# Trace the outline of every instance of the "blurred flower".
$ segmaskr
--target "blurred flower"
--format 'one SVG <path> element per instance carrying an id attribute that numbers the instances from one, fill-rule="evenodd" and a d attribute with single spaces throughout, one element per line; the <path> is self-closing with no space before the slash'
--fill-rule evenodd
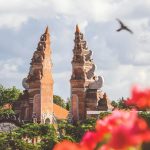
<path id="1" fill-rule="evenodd" d="M 145 121 L 142 119 L 138 118 L 137 112 L 134 110 L 130 111 L 114 110 L 112 114 L 106 117 L 102 120 L 98 120 L 96 124 L 96 130 L 94 131 L 90 131 L 86 132 L 81 141 L 79 144 L 74 143 L 67 141 L 65 141 L 55 146 L 54 150 L 125 150 L 130 148 L 134 148 L 138 149 L 143 142 L 147 142 L 150 141 L 150 130 L 147 125 Z"/>
<path id="2" fill-rule="evenodd" d="M 116 150 L 120 150 L 126 149 L 130 147 L 137 147 L 143 143 L 145 141 L 150 141 L 150 134 L 147 133 L 150 133 L 150 129 L 148 129 L 148 127 L 146 123 L 143 119 L 139 119 L 135 110 L 129 111 L 122 111 L 117 110 L 113 112 L 112 115 L 108 116 L 103 120 L 101 120 L 97 121 L 96 128 L 97 132 L 102 132 L 104 126 L 107 127 L 107 132 L 104 134 L 108 134 L 111 135 L 107 140 L 107 146 Z"/>
<path id="3" fill-rule="evenodd" d="M 150 89 L 147 89 L 141 90 L 137 87 L 133 87 L 132 91 L 131 98 L 127 99 L 126 104 L 129 105 L 133 105 L 139 108 L 143 108 L 141 109 L 146 108 L 150 108 Z"/>

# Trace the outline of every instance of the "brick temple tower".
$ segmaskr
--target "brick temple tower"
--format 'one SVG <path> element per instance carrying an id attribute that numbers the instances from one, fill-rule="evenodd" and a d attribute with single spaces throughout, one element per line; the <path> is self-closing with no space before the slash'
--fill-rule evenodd
<path id="1" fill-rule="evenodd" d="M 31 121 L 36 118 L 37 122 L 46 123 L 44 122 L 50 123 L 52 122 L 53 110 L 53 86 L 52 69 L 51 54 L 50 41 L 50 37 L 49 32 L 47 27 L 44 34 L 41 36 L 36 51 L 35 51 L 31 60 L 29 73 L 27 77 L 23 79 L 23 87 L 25 88 L 24 93 L 25 94 L 21 95 L 19 101 L 14 105 L 16 113 L 19 115 L 21 120 L 27 121 Z"/>
<path id="2" fill-rule="evenodd" d="M 102 86 L 103 82 L 103 78 L 100 76 L 96 76 L 94 73 L 95 69 L 95 65 L 93 61 L 93 59 L 91 59 L 92 51 L 88 49 L 86 41 L 85 41 L 82 33 L 81 33 L 79 28 L 77 24 L 75 34 L 75 38 L 74 43 L 75 43 L 73 51 L 72 70 L 72 75 L 70 80 L 71 88 L 71 113 L 73 118 L 72 118 L 74 122 L 79 121 L 77 120 L 82 120 L 86 119 L 86 112 L 89 110 L 96 110 L 97 108 L 97 103 L 99 98 L 98 95 L 100 93 L 100 89 Z"/>

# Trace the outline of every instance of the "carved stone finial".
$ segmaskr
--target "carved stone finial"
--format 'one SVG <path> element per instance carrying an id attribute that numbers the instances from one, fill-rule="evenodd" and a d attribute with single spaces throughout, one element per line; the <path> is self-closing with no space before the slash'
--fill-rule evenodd
<path id="1" fill-rule="evenodd" d="M 79 33 L 80 33 L 80 30 L 78 24 L 76 26 L 76 32 Z"/>
<path id="2" fill-rule="evenodd" d="M 47 25 L 45 32 L 46 35 L 49 31 L 48 28 L 48 27 Z"/>

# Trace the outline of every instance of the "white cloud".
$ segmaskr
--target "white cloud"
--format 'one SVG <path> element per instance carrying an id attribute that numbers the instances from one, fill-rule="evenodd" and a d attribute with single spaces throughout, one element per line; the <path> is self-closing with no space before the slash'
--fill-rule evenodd
<path id="1" fill-rule="evenodd" d="M 0 26 L 1 27 L 5 27 L 12 28 L 12 27 L 16 29 L 19 27 L 21 27 L 19 26 L 27 21 L 27 17 L 22 15 L 21 17 L 19 14 L 13 14 L 9 15 L 5 14 L 1 14 L 0 16 L 0 20 L 2 20 L 4 21 L 1 21 Z"/>
<path id="2" fill-rule="evenodd" d="M 13 58 L 15 59 L 11 59 L 0 61 L 0 84 L 2 84 L 8 87 L 15 85 L 19 88 L 21 88 L 21 86 L 22 80 L 25 74 L 24 73 L 20 71 L 19 67 L 22 65 L 23 65 L 23 63 L 22 59 L 18 58 Z M 15 84 L 18 82 L 20 84 Z"/>
<path id="3" fill-rule="evenodd" d="M 126 97 L 130 96 L 130 89 L 131 89 L 133 85 L 137 85 L 147 87 L 150 85 L 149 77 L 150 73 L 150 67 L 139 67 L 131 65 L 121 65 L 116 69 L 115 69 L 99 71 L 99 74 L 102 74 L 104 77 L 105 83 L 103 89 L 104 90 L 106 91 L 111 98 L 111 99 L 115 99 L 124 96 L 122 97 Z"/>
<path id="4" fill-rule="evenodd" d="M 115 2 L 117 1 L 111 0 L 100 0 L 102 1 L 96 0 L 60 0 L 44 0 L 46 1 L 40 0 L 30 0 L 30 2 L 25 0 L 12 0 L 10 3 L 10 0 L 0 0 L 0 18 L 4 19 L 3 20 L 3 24 L 1 21 L 0 26 L 4 25 L 15 27 L 20 25 L 26 21 L 30 18 L 38 19 L 43 18 L 52 18 L 60 16 L 64 16 L 73 22 L 73 21 L 78 22 L 80 22 L 84 20 L 96 22 L 106 21 L 114 19 L 117 17 L 129 18 L 132 17 L 132 20 L 138 13 L 139 15 L 144 14 L 148 16 L 145 17 L 148 17 L 149 8 L 149 4 L 148 0 L 133 0 L 132 2 L 129 0 L 122 0 Z M 5 17 L 2 16 L 4 15 Z"/>
<path id="5" fill-rule="evenodd" d="M 29 0 L 31 1 L 23 0 L 0 0 L 0 47 L 2 51 L 0 57 L 1 58 L 0 65 L 1 68 L 0 73 L 0 82 L 7 86 L 17 85 L 19 88 L 21 85 L 21 81 L 27 74 L 30 60 L 34 49 L 36 49 L 37 42 L 43 29 L 47 24 L 50 25 L 53 65 L 54 75 L 54 91 L 65 98 L 70 96 L 70 91 L 69 80 L 70 78 L 72 54 L 75 25 L 78 23 L 82 32 L 83 32 L 88 43 L 88 47 L 94 52 L 93 57 L 94 61 L 97 66 L 97 72 L 104 76 L 105 80 L 104 89 L 113 100 L 119 97 L 128 95 L 130 86 L 135 83 L 150 86 L 149 78 L 150 74 L 150 64 L 149 60 L 150 56 L 150 21 L 149 17 L 150 11 L 150 0 L 81 0 Z M 119 18 L 122 20 L 133 30 L 134 34 L 132 35 L 125 31 L 118 33 L 115 31 L 119 26 L 118 22 L 114 19 Z M 10 58 L 19 57 L 23 60 L 15 59 L 11 59 Z"/>

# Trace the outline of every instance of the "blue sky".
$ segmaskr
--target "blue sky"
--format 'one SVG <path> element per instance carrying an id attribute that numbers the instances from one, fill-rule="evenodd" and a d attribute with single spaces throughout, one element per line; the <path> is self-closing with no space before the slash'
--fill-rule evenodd
<path id="1" fill-rule="evenodd" d="M 14 85 L 18 88 L 22 89 L 22 79 L 27 76 L 30 66 L 29 64 L 34 51 L 36 50 L 37 44 L 41 35 L 44 31 L 46 26 L 48 25 L 50 30 L 53 67 L 54 89 L 54 93 L 60 95 L 65 99 L 70 96 L 70 84 L 69 82 L 71 74 L 71 65 L 73 44 L 74 37 L 75 25 L 79 24 L 81 30 L 84 34 L 85 39 L 88 43 L 88 47 L 93 51 L 93 56 L 92 56 L 97 67 L 96 74 L 104 77 L 105 82 L 102 90 L 106 92 L 111 100 L 117 99 L 123 96 L 128 98 L 131 86 L 136 84 L 145 87 L 150 86 L 150 60 L 149 62 L 150 56 L 150 1 L 148 0 L 78 0 L 29 0 L 31 1 L 23 0 L 0 0 L 0 70 L 0 83 L 7 87 L 10 87 Z M 115 31 L 119 26 L 119 25 L 115 18 L 119 18 L 123 21 L 133 30 L 134 34 L 132 36 L 130 33 L 123 31 L 119 33 Z"/>

